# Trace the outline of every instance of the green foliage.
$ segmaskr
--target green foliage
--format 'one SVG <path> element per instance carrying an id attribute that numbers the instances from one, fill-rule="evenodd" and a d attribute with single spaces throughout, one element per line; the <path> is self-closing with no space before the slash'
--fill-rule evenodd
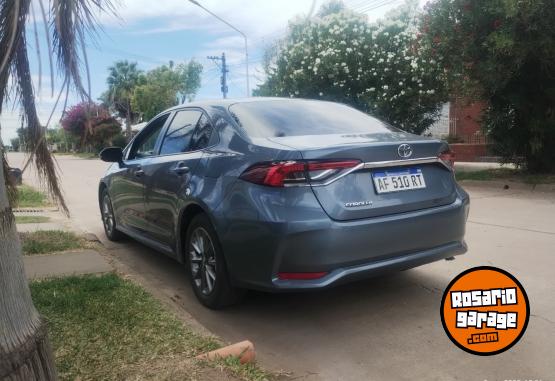
<path id="1" fill-rule="evenodd" d="M 444 90 L 443 71 L 437 61 L 428 57 L 427 52 L 421 49 L 417 34 L 417 3 L 412 0 L 377 23 L 368 23 L 365 15 L 357 14 L 343 8 L 336 2 L 326 5 L 315 18 L 298 20 L 290 23 L 288 34 L 277 46 L 270 48 L 266 54 L 265 70 L 268 79 L 255 91 L 255 95 L 297 97 L 331 100 L 345 103 L 384 119 L 394 125 L 410 132 L 422 133 L 437 119 L 442 102 L 447 98 Z"/>
<path id="2" fill-rule="evenodd" d="M 503 157 L 504 161 L 514 161 L 532 172 L 555 172 L 555 151 L 552 147 L 555 143 L 555 64 L 555 9 L 552 2 L 539 0 L 438 0 L 428 5 L 422 24 L 423 42 L 429 51 L 447 70 L 449 87 L 454 94 L 485 100 L 489 105 L 483 118 L 485 131 L 495 143 L 494 150 Z"/>
<path id="3" fill-rule="evenodd" d="M 137 63 L 124 60 L 115 62 L 113 66 L 109 67 L 109 74 L 107 79 L 108 89 L 105 93 L 101 95 L 101 99 L 111 110 L 116 112 L 120 117 L 125 119 L 129 135 L 131 126 L 137 115 L 136 111 L 132 109 L 131 101 L 135 88 L 140 84 L 142 72 L 137 67 Z"/>
<path id="4" fill-rule="evenodd" d="M 47 131 L 47 140 L 50 145 L 56 144 L 57 148 L 57 152 L 66 152 L 70 151 L 73 146 L 78 145 L 79 141 L 79 137 L 77 137 L 71 133 L 68 132 L 59 126 L 55 128 L 49 128 Z"/>
<path id="5" fill-rule="evenodd" d="M 97 276 L 67 277 L 32 282 L 30 286 L 34 303 L 41 314 L 46 320 L 54 349 L 56 363 L 61 380 L 121 380 L 128 379 L 175 380 L 196 379 L 195 374 L 198 370 L 192 360 L 193 356 L 218 347 L 217 342 L 211 338 L 200 336 L 187 327 L 144 290 L 136 285 L 113 274 Z"/>
<path id="6" fill-rule="evenodd" d="M 42 207 L 50 205 L 45 194 L 41 192 L 30 186 L 24 184 L 17 187 L 16 208 L 35 208 Z"/>
<path id="7" fill-rule="evenodd" d="M 142 115 L 143 120 L 148 120 L 167 108 L 171 107 L 183 102 L 192 100 L 200 87 L 202 69 L 202 65 L 193 60 L 186 63 L 175 65 L 171 61 L 168 66 L 164 65 L 151 70 L 141 77 L 141 82 L 134 90 L 131 104 L 133 109 Z"/>
<path id="8" fill-rule="evenodd" d="M 16 215 L 15 218 L 16 224 L 31 224 L 46 223 L 50 221 L 50 217 L 46 216 L 38 215 Z"/>
<path id="9" fill-rule="evenodd" d="M 125 136 L 120 133 L 120 134 L 115 135 L 112 139 L 112 146 L 119 147 L 123 149 L 127 144 L 127 140 Z"/>
<path id="10" fill-rule="evenodd" d="M 17 136 L 16 138 L 12 138 L 10 141 L 12 150 L 15 151 L 19 151 L 20 147 L 20 140 Z"/>
<path id="11" fill-rule="evenodd" d="M 57 230 L 39 230 L 39 231 L 20 233 L 20 237 L 22 245 L 22 250 L 24 255 L 43 254 L 83 248 L 86 246 L 86 241 L 72 232 Z"/>

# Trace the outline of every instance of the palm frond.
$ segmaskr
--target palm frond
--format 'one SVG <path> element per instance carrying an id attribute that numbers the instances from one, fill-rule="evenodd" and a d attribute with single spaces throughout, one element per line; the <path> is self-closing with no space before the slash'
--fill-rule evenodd
<path id="1" fill-rule="evenodd" d="M 48 189 L 51 196 L 61 209 L 67 213 L 67 209 L 59 183 L 56 168 L 56 164 L 47 147 L 45 131 L 38 118 L 35 102 L 35 94 L 30 71 L 25 27 L 32 0 L 10 0 L 0 2 L 0 89 L 0 113 L 7 100 L 11 89 L 15 95 L 13 102 L 21 104 L 22 112 L 22 120 L 26 126 L 26 144 L 31 153 L 29 160 L 34 162 L 40 179 Z M 84 36 L 96 35 L 98 28 L 95 15 L 104 12 L 115 13 L 110 0 L 52 0 L 48 2 L 49 7 L 46 11 L 43 2 L 39 0 L 41 12 L 45 27 L 50 69 L 52 97 L 54 93 L 53 52 L 56 58 L 58 69 L 64 81 L 56 102 L 58 104 L 61 94 L 65 90 L 64 110 L 67 106 L 68 94 L 71 85 L 77 92 L 83 99 L 90 100 L 90 76 Z M 83 84 L 81 69 L 83 62 L 87 72 L 87 89 Z M 34 31 L 37 48 L 39 43 L 36 23 L 33 16 Z M 10 76 L 14 79 L 14 87 L 8 84 Z M 51 17 L 51 24 L 47 20 L 47 12 Z M 8 165 L 4 157 L 1 165 Z M 50 37 L 52 32 L 52 44 Z"/>
<path id="2" fill-rule="evenodd" d="M 3 7 L 0 22 L 0 36 L 2 37 L 0 41 L 0 51 L 4 53 L 4 55 L 0 63 L 0 73 L 7 71 L 11 58 L 9 54 L 12 51 L 17 39 L 18 33 L 19 20 L 22 16 L 20 4 L 21 0 L 14 0 L 13 2 L 9 2 Z"/>
<path id="3" fill-rule="evenodd" d="M 44 26 L 45 30 L 45 36 L 47 43 L 47 47 L 49 62 L 50 75 L 51 91 L 51 97 L 55 96 L 54 95 L 54 68 L 52 55 L 53 53 L 51 40 L 49 31 L 48 26 L 48 22 L 44 6 L 42 0 L 38 0 L 40 7 Z"/>
<path id="4" fill-rule="evenodd" d="M 85 99 L 89 99 L 90 97 L 83 84 L 80 67 L 80 45 L 84 50 L 84 40 L 80 36 L 89 35 L 94 37 L 98 30 L 98 24 L 95 16 L 95 12 L 109 12 L 113 13 L 113 7 L 110 1 L 106 0 L 52 0 L 52 9 L 53 23 L 55 27 L 53 32 L 54 38 L 54 47 L 58 60 L 58 65 L 63 74 L 68 74 L 72 81 L 79 95 Z"/>
<path id="5" fill-rule="evenodd" d="M 1 148 L 1 158 L 3 169 L 4 178 L 3 181 L 5 182 L 9 203 L 12 208 L 15 204 L 17 199 L 17 190 L 16 185 L 12 178 L 9 175 L 9 165 L 7 159 L 5 150 Z M 1 220 L 0 223 L 1 226 Z"/>
<path id="6" fill-rule="evenodd" d="M 12 1 L 0 2 L 0 52 L 2 56 L 0 68 L 0 114 L 8 98 L 9 90 L 8 81 L 9 81 L 13 58 L 15 53 L 15 49 L 21 37 L 21 32 L 25 26 L 25 20 L 24 13 L 26 0 L 16 0 Z"/>
<path id="7" fill-rule="evenodd" d="M 17 48 L 14 65 L 15 65 L 15 75 L 17 80 L 18 92 L 21 98 L 21 103 L 23 108 L 25 121 L 27 125 L 27 133 L 28 137 L 27 144 L 29 149 L 34 155 L 34 163 L 40 179 L 43 181 L 51 196 L 59 207 L 68 215 L 69 212 L 60 187 L 54 159 L 48 149 L 47 142 L 45 138 L 45 131 L 42 127 L 38 118 L 35 102 L 34 93 L 28 59 L 25 38 L 21 38 Z"/>

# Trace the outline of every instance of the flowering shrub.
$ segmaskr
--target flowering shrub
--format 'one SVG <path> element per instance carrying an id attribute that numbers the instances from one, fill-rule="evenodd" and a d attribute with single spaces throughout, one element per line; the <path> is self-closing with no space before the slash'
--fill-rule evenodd
<path id="1" fill-rule="evenodd" d="M 416 21 L 417 5 L 410 3 L 392 13 L 378 23 L 368 23 L 366 16 L 344 9 L 307 20 L 300 19 L 290 23 L 288 34 L 273 51 L 269 51 L 265 68 L 267 80 L 255 91 L 255 95 L 311 98 L 343 102 L 379 117 L 402 129 L 417 133 L 423 133 L 436 119 L 445 96 L 442 78 L 443 72 L 437 61 L 424 55 L 420 49 Z"/>
<path id="2" fill-rule="evenodd" d="M 447 70 L 449 87 L 453 93 L 485 101 L 489 106 L 482 118 L 483 127 L 494 143 L 494 153 L 501 156 L 504 161 L 520 164 L 533 172 L 555 172 L 555 111 L 555 8 L 552 1 L 522 0 L 437 0 L 426 6 L 426 13 L 422 20 L 422 45 L 427 46 L 430 52 Z"/>
<path id="3" fill-rule="evenodd" d="M 69 108 L 64 115 L 61 121 L 61 124 L 64 130 L 79 138 L 81 146 L 87 145 L 91 145 L 97 148 L 101 148 L 109 143 L 112 137 L 121 132 L 121 124 L 114 118 L 110 114 L 107 109 L 94 103 L 83 102 Z"/>

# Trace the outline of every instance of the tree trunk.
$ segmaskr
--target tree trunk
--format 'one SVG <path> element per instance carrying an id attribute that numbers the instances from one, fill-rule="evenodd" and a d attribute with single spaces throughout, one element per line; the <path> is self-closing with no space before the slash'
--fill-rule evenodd
<path id="1" fill-rule="evenodd" d="M 0 164 L 0 380 L 4 381 L 52 380 L 57 379 L 52 350 L 47 336 L 45 324 L 33 305 L 30 292 L 24 270 L 21 249 L 13 214 L 8 201 L 3 173 L 3 168 Z"/>
<path id="2" fill-rule="evenodd" d="M 131 140 L 132 136 L 132 131 L 131 126 L 132 122 L 131 111 L 131 107 L 129 103 L 129 101 L 127 105 L 126 116 L 126 128 L 127 140 L 128 142 Z"/>

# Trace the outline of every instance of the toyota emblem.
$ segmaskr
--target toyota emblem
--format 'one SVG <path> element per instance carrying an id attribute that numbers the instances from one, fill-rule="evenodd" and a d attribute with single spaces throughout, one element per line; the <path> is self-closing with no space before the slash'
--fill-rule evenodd
<path id="1" fill-rule="evenodd" d="M 398 148 L 398 155 L 402 158 L 408 158 L 412 156 L 413 152 L 412 147 L 408 144 L 400 144 Z"/>

